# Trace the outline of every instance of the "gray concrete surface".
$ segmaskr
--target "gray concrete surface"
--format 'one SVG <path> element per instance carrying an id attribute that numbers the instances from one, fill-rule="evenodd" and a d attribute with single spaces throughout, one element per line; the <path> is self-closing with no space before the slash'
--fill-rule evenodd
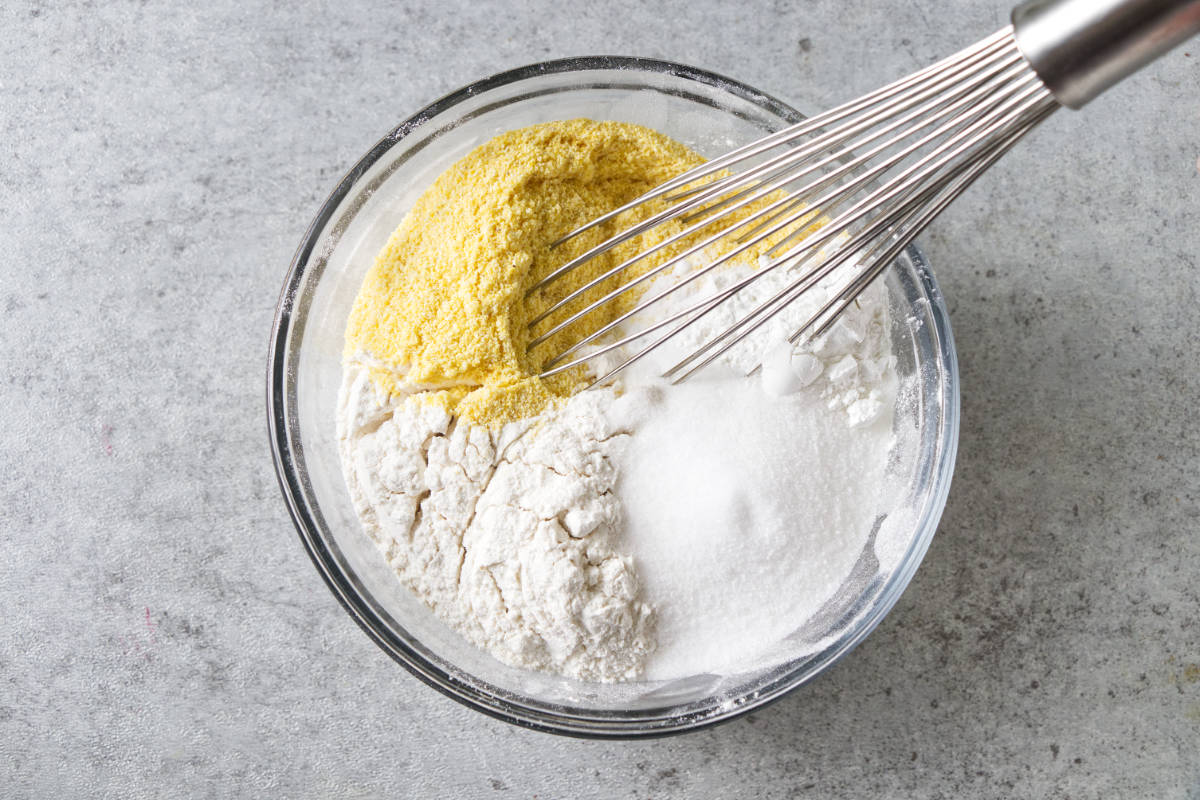
<path id="1" fill-rule="evenodd" d="M 736 76 L 813 111 L 918 67 L 1001 26 L 1008 11 L 1002 0 L 596 3 L 356 2 L 6 2 L 0 9 L 0 547 L 0 797 L 229 797 L 820 798 L 912 797 L 1200 798 L 1200 297 L 1200 41 L 1077 114 L 1060 113 L 955 206 L 923 240 L 952 308 L 964 379 L 960 462 L 940 533 L 903 600 L 875 634 L 822 680 L 747 718 L 694 735 L 645 743 L 588 743 L 524 731 L 481 716 L 424 687 L 376 649 L 326 591 L 291 528 L 270 467 L 262 396 L 267 337 L 279 284 L 309 218 L 341 172 L 397 121 L 443 93 L 488 73 L 547 57 L 604 52 L 672 58 Z"/>

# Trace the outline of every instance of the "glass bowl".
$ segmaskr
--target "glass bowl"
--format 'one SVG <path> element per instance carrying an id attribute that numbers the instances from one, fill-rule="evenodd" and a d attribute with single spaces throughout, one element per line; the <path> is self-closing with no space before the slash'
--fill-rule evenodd
<path id="1" fill-rule="evenodd" d="M 635 122 L 661 131 L 710 157 L 803 119 L 801 114 L 779 101 L 736 81 L 684 65 L 637 58 L 589 57 L 541 63 L 499 74 L 461 89 L 418 112 L 377 143 L 338 184 L 306 232 L 283 286 L 272 333 L 267 389 L 271 443 L 281 488 L 303 543 L 333 593 L 368 635 L 386 652 L 429 685 L 479 711 L 527 727 L 575 736 L 632 738 L 694 730 L 750 711 L 815 678 L 862 640 L 894 605 L 927 549 L 945 503 L 956 450 L 959 406 L 957 365 L 944 302 L 919 250 L 911 246 L 885 275 L 893 321 L 894 348 L 902 384 L 889 470 L 902 488 L 901 497 L 873 533 L 854 570 L 834 599 L 785 642 L 782 660 L 729 675 L 701 675 L 660 683 L 595 684 L 508 667 L 471 645 L 437 619 L 401 585 L 358 523 L 341 473 L 334 427 L 345 320 L 368 266 L 418 195 L 444 170 L 478 144 L 501 132 L 540 122 L 577 117 Z"/>

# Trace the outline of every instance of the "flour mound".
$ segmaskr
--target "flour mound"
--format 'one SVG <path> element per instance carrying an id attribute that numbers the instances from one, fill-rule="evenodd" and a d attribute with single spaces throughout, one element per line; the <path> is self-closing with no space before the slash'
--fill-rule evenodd
<path id="1" fill-rule="evenodd" d="M 621 508 L 612 491 L 617 478 L 614 463 L 626 441 L 620 403 L 610 390 L 582 393 L 537 419 L 507 425 L 497 432 L 459 420 L 418 393 L 390 397 L 376 389 L 366 365 L 348 360 L 339 399 L 338 432 L 344 473 L 357 514 L 403 584 L 450 626 L 506 664 L 599 682 L 637 678 L 654 646 L 654 613 L 645 601 L 630 557 L 612 545 L 621 524 Z"/>

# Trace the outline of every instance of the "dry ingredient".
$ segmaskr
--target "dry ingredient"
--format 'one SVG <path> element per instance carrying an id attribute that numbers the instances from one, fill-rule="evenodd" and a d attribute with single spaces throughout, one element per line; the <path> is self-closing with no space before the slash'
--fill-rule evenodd
<path id="1" fill-rule="evenodd" d="M 565 294 L 569 284 L 596 277 L 636 251 L 633 243 L 614 249 L 589 262 L 567 281 L 525 299 L 526 290 L 542 276 L 616 232 L 613 225 L 604 226 L 552 249 L 550 244 L 603 211 L 620 206 L 704 159 L 677 142 L 642 126 L 579 119 L 529 127 L 497 136 L 474 150 L 440 176 L 403 220 L 367 274 L 350 316 L 346 338 L 346 356 L 371 355 L 373 377 L 385 391 L 437 390 L 429 396 L 460 417 L 475 422 L 500 424 L 534 416 L 581 387 L 581 370 L 545 381 L 537 379 L 537 355 L 525 352 L 531 338 L 526 322 Z M 626 310 L 634 299 L 628 296 L 610 306 L 606 319 L 595 315 L 569 327 L 544 345 L 547 353 Z M 642 244 L 647 247 L 683 229 L 679 222 L 657 228 Z M 662 259 L 645 261 L 646 269 Z"/>
<path id="2" fill-rule="evenodd" d="M 616 492 L 626 513 L 623 543 L 634 556 L 647 601 L 657 612 L 657 650 L 646 664 L 644 679 L 665 680 L 705 672 L 731 671 L 767 657 L 836 593 L 863 551 L 891 486 L 885 475 L 896 390 L 884 287 L 871 287 L 829 333 L 810 346 L 795 348 L 785 338 L 830 296 L 832 285 L 819 286 L 705 372 L 675 387 L 658 384 L 654 378 L 696 344 L 780 290 L 794 277 L 777 269 L 732 297 L 728 306 L 626 378 L 627 403 L 640 396 L 648 406 L 618 459 Z M 743 377 L 761 358 L 765 364 L 759 379 Z M 700 286 L 695 292 L 709 296 L 716 286 Z"/>
<path id="3" fill-rule="evenodd" d="M 811 308 L 792 308 L 695 381 L 671 388 L 656 381 L 653 362 L 608 388 L 578 393 L 582 374 L 542 383 L 526 353 L 525 321 L 556 296 L 523 296 L 536 278 L 607 235 L 606 229 L 553 252 L 548 244 L 579 224 L 698 162 L 699 157 L 658 133 L 637 126 L 574 120 L 510 132 L 479 147 L 437 180 L 401 224 L 363 283 L 349 322 L 338 425 L 344 471 L 358 515 L 403 583 L 449 625 L 505 663 L 592 680 L 664 679 L 736 668 L 768 650 L 813 614 L 837 590 L 865 545 L 883 490 L 895 390 L 884 293 L 872 288 L 858 307 L 813 347 L 793 348 L 783 337 Z M 752 285 L 675 344 L 684 351 L 788 278 L 780 269 Z M 701 293 L 728 276 L 711 276 L 692 289 Z M 762 355 L 761 379 L 742 375 Z M 603 260 L 588 267 L 595 275 L 616 261 Z"/>
<path id="4" fill-rule="evenodd" d="M 610 454 L 628 438 L 610 392 L 584 393 L 537 419 L 513 423 L 499 431 L 455 418 L 436 403 L 423 402 L 419 394 L 385 396 L 362 367 L 348 363 L 340 400 L 338 424 L 344 472 L 358 516 L 402 582 L 446 623 L 505 663 L 593 680 L 607 681 L 636 678 L 654 645 L 652 609 L 644 602 L 631 558 L 613 544 L 622 511 L 613 490 L 617 474 Z"/>

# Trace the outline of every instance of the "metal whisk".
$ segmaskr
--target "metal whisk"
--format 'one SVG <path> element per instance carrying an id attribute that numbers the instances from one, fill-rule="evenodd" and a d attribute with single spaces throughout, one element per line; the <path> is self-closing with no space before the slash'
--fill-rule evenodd
<path id="1" fill-rule="evenodd" d="M 671 220 L 682 220 L 685 228 L 571 291 L 531 322 L 533 348 L 621 295 L 682 264 L 702 264 L 664 289 L 655 284 L 629 311 L 598 327 L 544 363 L 543 378 L 620 349 L 657 334 L 593 383 L 601 383 L 648 354 L 768 272 L 787 268 L 793 275 L 787 285 L 667 370 L 664 376 L 679 382 L 718 358 L 802 294 L 834 275 L 840 279 L 831 297 L 788 338 L 791 343 L 820 335 L 932 220 L 992 164 L 1061 105 L 1076 109 L 1200 30 L 1200 0 L 1031 0 L 1014 9 L 1012 25 L 947 59 L 871 93 L 696 167 L 564 237 L 564 241 L 655 199 L 671 203 L 555 270 L 530 289 L 530 294 L 558 280 L 588 260 Z M 650 307 L 756 247 L 770 258 L 767 264 L 721 289 L 628 332 Z M 614 279 L 648 257 L 682 241 L 687 249 L 609 290 L 582 309 L 563 318 L 566 306 Z M 827 220 L 819 230 L 801 238 L 815 211 Z"/>

